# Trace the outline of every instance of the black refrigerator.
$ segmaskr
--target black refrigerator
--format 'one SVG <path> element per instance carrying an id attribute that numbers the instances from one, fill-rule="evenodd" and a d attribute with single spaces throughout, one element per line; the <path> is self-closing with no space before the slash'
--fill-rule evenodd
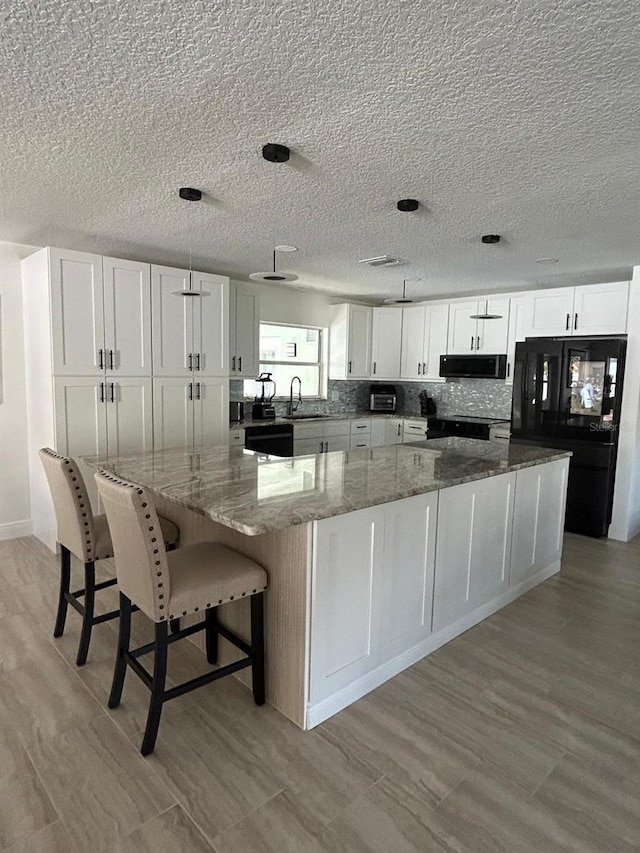
<path id="1" fill-rule="evenodd" d="M 619 338 L 571 338 L 559 339 L 535 338 L 516 344 L 511 430 L 513 443 L 529 444 L 571 450 L 573 455 L 570 461 L 565 530 L 593 536 L 606 536 L 611 519 L 622 393 L 626 340 Z"/>

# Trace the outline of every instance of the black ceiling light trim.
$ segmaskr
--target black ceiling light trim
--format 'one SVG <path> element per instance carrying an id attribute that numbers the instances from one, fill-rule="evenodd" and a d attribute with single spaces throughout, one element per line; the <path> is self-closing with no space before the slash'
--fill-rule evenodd
<path id="1" fill-rule="evenodd" d="M 481 237 L 482 243 L 487 244 L 496 244 L 500 242 L 501 236 L 497 234 L 486 234 Z"/>
<path id="2" fill-rule="evenodd" d="M 181 187 L 179 190 L 179 197 L 184 200 L 191 201 L 200 201 L 202 197 L 202 192 L 197 189 L 189 187 Z"/>
<path id="3" fill-rule="evenodd" d="M 397 202 L 397 210 L 404 212 L 413 212 L 419 209 L 419 201 L 415 199 L 408 198 L 406 199 L 402 199 Z"/>
<path id="4" fill-rule="evenodd" d="M 262 155 L 264 159 L 270 162 L 278 163 L 287 162 L 290 157 L 290 149 L 285 145 L 273 143 L 267 143 L 262 148 Z"/>

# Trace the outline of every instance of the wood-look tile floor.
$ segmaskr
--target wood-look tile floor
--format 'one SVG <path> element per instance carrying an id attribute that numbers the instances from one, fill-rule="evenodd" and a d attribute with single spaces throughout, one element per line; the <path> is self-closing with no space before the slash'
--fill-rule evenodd
<path id="1" fill-rule="evenodd" d="M 256 710 L 249 692 L 231 677 L 166 705 L 156 752 L 145 760 L 138 753 L 149 694 L 130 673 L 120 709 L 106 708 L 116 636 L 113 622 L 96 627 L 87 666 L 74 666 L 80 619 L 70 611 L 64 638 L 51 638 L 56 600 L 57 560 L 34 538 L 0 542 L 0 850 L 15 853 L 128 853 L 175 850 L 185 853 L 446 853 L 623 853 L 640 850 L 640 540 L 626 544 L 567 535 L 561 573 L 309 733 L 302 732 L 268 706 Z M 170 663 L 175 678 L 189 677 L 204 663 L 200 651 L 183 642 Z M 134 631 L 143 642 L 151 625 L 138 613 Z"/>

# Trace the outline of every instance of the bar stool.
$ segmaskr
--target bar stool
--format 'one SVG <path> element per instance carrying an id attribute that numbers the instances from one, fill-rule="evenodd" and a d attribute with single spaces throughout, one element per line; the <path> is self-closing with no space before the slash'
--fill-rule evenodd
<path id="1" fill-rule="evenodd" d="M 117 584 L 115 578 L 95 583 L 95 561 L 113 556 L 113 546 L 105 514 L 93 515 L 85 483 L 77 464 L 73 459 L 59 455 L 49 448 L 41 448 L 39 453 L 49 485 L 57 521 L 61 568 L 60 587 L 56 620 L 53 635 L 57 638 L 63 635 L 69 604 L 81 614 L 83 621 L 76 662 L 79 667 L 86 662 L 93 626 L 118 617 L 118 610 L 95 616 L 95 592 Z M 71 569 L 71 553 L 84 564 L 85 587 L 76 591 L 70 591 Z M 163 517 L 160 521 L 163 538 L 168 547 L 175 547 L 179 538 L 179 531 L 176 525 Z"/>
<path id="2" fill-rule="evenodd" d="M 167 553 L 159 536 L 159 520 L 147 489 L 104 472 L 95 475 L 99 493 L 104 505 L 114 545 L 116 572 L 120 594 L 120 619 L 118 649 L 109 704 L 112 709 L 120 704 L 128 664 L 150 690 L 151 696 L 141 753 L 146 756 L 154 749 L 164 702 L 247 667 L 252 667 L 252 686 L 255 704 L 262 705 L 265 701 L 265 682 L 263 604 L 264 591 L 267 587 L 267 574 L 263 567 L 232 549 L 217 543 L 203 542 Z M 202 630 L 206 632 L 206 648 L 208 663 L 217 663 L 219 635 L 224 637 L 244 653 L 244 658 L 170 688 L 165 688 L 169 644 Z M 250 645 L 218 621 L 216 607 L 245 597 L 251 598 L 251 641 Z M 154 642 L 130 650 L 130 616 L 133 602 L 156 624 Z M 201 612 L 205 618 L 195 624 L 169 635 L 168 624 L 171 620 Z M 153 675 L 143 667 L 138 657 L 154 652 Z"/>

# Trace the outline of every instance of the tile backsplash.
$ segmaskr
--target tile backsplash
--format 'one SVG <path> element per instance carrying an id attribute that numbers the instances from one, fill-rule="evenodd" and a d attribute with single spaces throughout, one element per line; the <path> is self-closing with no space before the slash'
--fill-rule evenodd
<path id="1" fill-rule="evenodd" d="M 484 417 L 510 418 L 511 410 L 512 387 L 500 380 L 480 379 L 459 379 L 442 383 L 394 382 L 398 396 L 397 412 L 409 415 L 420 415 L 419 393 L 423 390 L 435 400 L 439 414 L 446 416 L 457 415 L 474 415 Z M 370 381 L 329 380 L 328 385 L 328 399 L 320 401 L 305 401 L 302 406 L 304 412 L 337 414 L 368 410 Z M 243 401 L 243 380 L 230 380 L 230 401 Z M 283 416 L 286 412 L 286 402 L 275 402 L 276 413 Z"/>

